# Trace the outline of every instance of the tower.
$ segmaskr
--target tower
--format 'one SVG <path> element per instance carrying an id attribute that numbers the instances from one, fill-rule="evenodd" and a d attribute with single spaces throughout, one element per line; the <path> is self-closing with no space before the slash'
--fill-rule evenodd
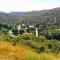
<path id="1" fill-rule="evenodd" d="M 38 37 L 38 28 L 34 28 L 36 29 L 36 37 Z"/>

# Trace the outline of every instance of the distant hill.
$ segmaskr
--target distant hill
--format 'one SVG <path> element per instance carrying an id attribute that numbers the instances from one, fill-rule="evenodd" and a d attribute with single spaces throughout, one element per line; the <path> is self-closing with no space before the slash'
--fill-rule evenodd
<path id="1" fill-rule="evenodd" d="M 11 13 L 0 12 L 0 23 L 14 24 L 26 23 L 28 21 L 29 24 L 37 24 L 40 23 L 38 24 L 42 23 L 46 23 L 47 19 L 51 17 L 52 15 L 53 19 L 55 16 L 57 19 L 57 24 L 60 25 L 60 7 L 59 7 L 57 8 L 56 8 L 48 10 L 35 11 L 25 12 L 9 12 Z"/>

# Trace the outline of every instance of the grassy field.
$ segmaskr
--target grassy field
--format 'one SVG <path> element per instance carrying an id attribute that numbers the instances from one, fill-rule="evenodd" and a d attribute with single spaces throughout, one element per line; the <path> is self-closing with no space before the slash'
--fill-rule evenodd
<path id="1" fill-rule="evenodd" d="M 4 41 L 0 41 L 0 60 L 60 60 L 60 55 L 56 55 L 52 53 L 43 53 L 37 54 L 39 53 L 34 52 L 34 50 L 24 46 L 18 45 L 14 46 L 13 47 L 11 43 Z"/>

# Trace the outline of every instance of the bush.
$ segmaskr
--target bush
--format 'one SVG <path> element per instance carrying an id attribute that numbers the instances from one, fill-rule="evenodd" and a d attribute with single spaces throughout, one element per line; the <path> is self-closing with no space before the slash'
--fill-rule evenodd
<path id="1" fill-rule="evenodd" d="M 30 33 L 26 34 L 28 33 L 24 33 L 24 34 L 16 36 L 15 37 L 7 35 L 6 38 L 7 41 L 13 42 L 17 42 L 19 44 L 25 45 L 30 47 L 34 49 L 36 50 L 34 51 L 37 51 L 39 53 L 44 51 L 47 52 L 59 52 L 60 50 L 60 41 L 54 40 L 48 40 L 43 36 L 36 37 L 32 34 Z"/>
<path id="2" fill-rule="evenodd" d="M 22 39 L 29 40 L 33 38 L 35 36 L 31 33 L 23 33 L 21 37 Z"/>

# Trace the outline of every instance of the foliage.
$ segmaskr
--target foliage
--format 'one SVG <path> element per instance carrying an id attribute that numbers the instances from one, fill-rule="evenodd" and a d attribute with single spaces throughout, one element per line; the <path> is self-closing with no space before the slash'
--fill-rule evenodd
<path id="1" fill-rule="evenodd" d="M 25 12 L 13 12 L 9 13 L 1 12 L 0 15 L 0 23 L 6 23 L 8 25 L 13 25 L 11 26 L 18 25 L 23 23 L 27 23 L 28 20 L 29 25 L 41 24 L 45 25 L 43 24 L 47 24 L 47 19 L 49 21 L 50 19 L 50 24 L 52 19 L 52 24 L 56 25 L 54 26 L 58 28 L 60 27 L 60 16 L 59 18 L 60 11 L 60 7 L 58 8 L 56 8 L 48 10 L 37 11 Z M 55 22 L 56 19 L 56 24 Z M 14 27 L 13 26 L 13 28 L 14 28 Z"/>
<path id="2" fill-rule="evenodd" d="M 25 34 L 14 36 L 9 36 L 9 34 L 6 38 L 6 40 L 12 42 L 16 42 L 17 44 L 24 45 L 25 47 L 25 45 L 34 49 L 35 49 L 36 52 L 40 53 L 41 52 L 45 52 L 43 51 L 48 52 L 53 52 L 58 53 L 60 50 L 60 41 L 56 40 L 52 40 L 54 39 L 50 40 L 47 39 L 43 36 L 35 37 L 33 34 L 29 33 L 23 33 Z"/>

